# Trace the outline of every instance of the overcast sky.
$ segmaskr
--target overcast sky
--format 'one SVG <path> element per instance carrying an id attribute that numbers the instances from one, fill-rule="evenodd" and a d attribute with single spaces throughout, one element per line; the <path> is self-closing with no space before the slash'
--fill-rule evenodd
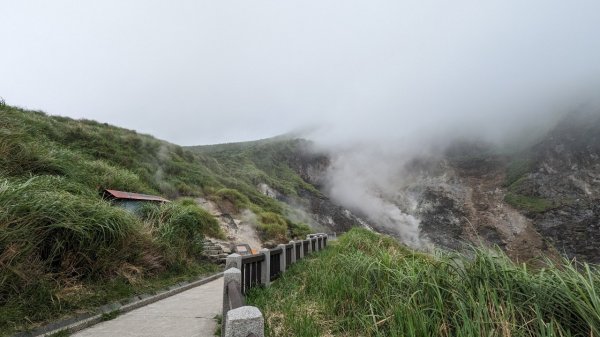
<path id="1" fill-rule="evenodd" d="M 543 114 L 581 103 L 596 95 L 600 76 L 600 0 L 399 1 L 296 0 L 210 0 L 151 1 L 147 0 L 59 1 L 0 0 L 0 95 L 10 104 L 78 118 L 93 119 L 141 131 L 183 145 L 215 143 L 264 138 L 301 128 L 319 127 L 334 138 L 377 137 L 449 128 L 501 133 L 516 122 L 539 120 Z"/>

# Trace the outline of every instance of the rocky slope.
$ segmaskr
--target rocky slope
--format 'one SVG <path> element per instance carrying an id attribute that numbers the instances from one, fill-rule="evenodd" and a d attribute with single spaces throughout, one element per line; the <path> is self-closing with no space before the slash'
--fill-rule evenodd
<path id="1" fill-rule="evenodd" d="M 580 113 L 568 116 L 553 129 L 533 144 L 517 152 L 509 152 L 497 146 L 482 142 L 456 142 L 449 146 L 441 154 L 414 158 L 405 165 L 395 181 L 391 182 L 395 189 L 393 194 L 382 194 L 382 198 L 396 206 L 403 212 L 418 219 L 421 238 L 440 247 L 459 250 L 470 244 L 498 245 L 515 260 L 530 261 L 543 255 L 553 258 L 562 256 L 600 263 L 600 207 L 597 202 L 600 194 L 600 115 Z M 384 226 L 358 209 L 345 210 L 327 198 L 326 178 L 333 154 L 315 154 L 310 148 L 309 143 L 301 141 L 292 153 L 280 158 L 308 183 L 319 189 L 322 193 L 300 189 L 298 194 L 291 196 L 271 190 L 270 195 L 290 205 L 300 206 L 313 221 L 331 230 L 342 231 L 354 225 L 365 226 L 369 223 L 375 230 L 395 235 L 394 227 Z"/>
<path id="2" fill-rule="evenodd" d="M 531 218 L 524 212 L 505 201 L 507 193 L 506 183 L 506 168 L 510 159 L 504 156 L 494 154 L 485 148 L 463 144 L 458 144 L 446 151 L 445 157 L 435 162 L 437 170 L 417 175 L 406 191 L 411 193 L 417 201 L 417 208 L 411 213 L 420 220 L 422 235 L 441 247 L 460 250 L 467 244 L 497 245 L 507 252 L 514 260 L 529 260 L 542 254 L 556 256 L 555 250 L 537 230 Z"/>
<path id="3" fill-rule="evenodd" d="M 533 147 L 529 153 L 531 160 L 530 170 L 508 188 L 516 194 L 545 201 L 546 207 L 540 212 L 526 211 L 526 216 L 530 219 L 539 233 L 550 240 L 556 249 L 570 257 L 580 257 L 593 262 L 600 262 L 600 207 L 598 203 L 600 196 L 600 118 L 594 114 L 571 114 L 560 124 L 541 142 Z"/>

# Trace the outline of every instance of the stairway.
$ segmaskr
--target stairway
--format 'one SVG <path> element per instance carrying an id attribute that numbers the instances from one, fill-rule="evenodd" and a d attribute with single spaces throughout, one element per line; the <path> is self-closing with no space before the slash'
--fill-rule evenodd
<path id="1" fill-rule="evenodd" d="M 205 239 L 203 242 L 203 251 L 202 255 L 208 260 L 213 263 L 221 265 L 225 265 L 226 259 L 228 255 L 224 250 L 222 246 L 216 243 L 209 239 Z"/>

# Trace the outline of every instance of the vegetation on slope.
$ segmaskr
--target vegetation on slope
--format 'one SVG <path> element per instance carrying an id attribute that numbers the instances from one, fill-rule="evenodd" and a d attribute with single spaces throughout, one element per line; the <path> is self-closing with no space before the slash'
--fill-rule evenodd
<path id="1" fill-rule="evenodd" d="M 7 333 L 78 310 L 92 308 L 89 304 L 118 299 L 117 295 L 127 295 L 143 290 L 167 279 L 185 276 L 189 277 L 210 270 L 199 262 L 203 234 L 214 233 L 216 222 L 212 216 L 196 206 L 173 203 L 161 207 L 161 217 L 142 219 L 120 208 L 114 207 L 99 198 L 95 191 L 57 176 L 36 176 L 28 179 L 6 178 L 0 185 L 0 297 L 0 330 Z M 127 290 L 115 293 L 113 286 Z"/>
<path id="2" fill-rule="evenodd" d="M 217 160 L 222 166 L 226 173 L 243 181 L 248 182 L 253 186 L 264 183 L 287 196 L 293 196 L 298 194 L 300 190 L 307 190 L 317 194 L 321 194 L 315 187 L 302 179 L 289 165 L 290 161 L 299 153 L 301 148 L 306 145 L 304 140 L 298 139 L 288 139 L 283 136 L 271 139 L 249 142 L 190 147 L 189 149 L 197 153 L 209 156 Z M 240 192 L 249 192 L 244 194 L 252 197 L 252 193 L 242 188 Z"/>
<path id="3" fill-rule="evenodd" d="M 198 262 L 203 236 L 222 237 L 215 219 L 189 198 L 161 206 L 146 206 L 137 215 L 112 206 L 101 198 L 100 191 L 105 188 L 163 195 L 169 198 L 203 196 L 218 200 L 235 196 L 237 207 L 251 209 L 258 213 L 270 212 L 279 216 L 285 212 L 282 204 L 261 194 L 252 182 L 229 175 L 218 159 L 189 151 L 146 135 L 96 122 L 52 116 L 2 105 L 0 111 L 0 331 L 7 334 L 79 310 L 152 288 L 165 282 L 206 272 L 207 267 Z M 294 231 L 293 226 L 284 230 L 283 237 Z"/>
<path id="4" fill-rule="evenodd" d="M 475 250 L 469 256 L 453 254 L 428 255 L 414 252 L 400 245 L 392 238 L 360 229 L 353 229 L 315 258 L 304 260 L 295 265 L 269 288 L 253 290 L 247 301 L 250 305 L 256 305 L 265 313 L 268 336 L 502 336 L 600 336 L 600 272 L 596 267 L 567 261 L 560 265 L 548 264 L 546 269 L 530 270 L 526 265 L 515 265 L 500 251 Z"/>

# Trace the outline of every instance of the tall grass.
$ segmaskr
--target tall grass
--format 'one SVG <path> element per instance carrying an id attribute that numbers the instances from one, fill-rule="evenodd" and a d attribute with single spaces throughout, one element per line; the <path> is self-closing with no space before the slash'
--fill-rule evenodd
<path id="1" fill-rule="evenodd" d="M 0 179 L 0 331 L 12 331 L 65 313 L 65 309 L 75 310 L 86 303 L 79 302 L 75 307 L 65 306 L 60 294 L 71 291 L 85 294 L 84 289 L 91 284 L 108 284 L 120 280 L 133 286 L 151 278 L 175 271 L 185 273 L 198 264 L 204 235 L 222 236 L 217 221 L 192 201 L 186 200 L 157 207 L 157 217 L 140 218 L 99 198 L 96 191 L 62 177 L 42 175 L 26 179 Z"/>
<path id="2" fill-rule="evenodd" d="M 0 212 L 0 241 L 3 247 L 10 247 L 4 253 L 13 252 L 3 256 L 1 263 L 13 262 L 22 258 L 27 259 L 33 255 L 46 262 L 51 271 L 57 271 L 66 260 L 70 261 L 72 270 L 78 270 L 79 266 L 86 265 L 89 269 L 94 269 L 89 261 L 95 261 L 102 250 L 117 244 L 134 232 L 135 218 L 130 214 L 86 193 L 85 188 L 75 195 L 74 191 L 81 187 L 69 183 L 61 178 L 49 176 L 41 176 L 28 179 L 23 182 L 13 182 L 6 180 L 0 184 L 0 208 L 4 211 Z"/>
<path id="3" fill-rule="evenodd" d="M 198 257 L 202 250 L 202 244 L 205 234 L 215 238 L 224 239 L 224 235 L 216 219 L 209 213 L 198 206 L 194 200 L 188 199 L 184 199 L 174 202 L 160 205 L 148 204 L 144 206 L 138 211 L 144 221 L 151 224 L 156 231 L 157 238 L 170 246 L 169 254 L 174 254 L 178 256 L 183 256 Z"/>
<path id="4" fill-rule="evenodd" d="M 545 269 L 531 270 L 526 265 L 516 265 L 500 252 L 474 249 L 472 256 L 448 254 L 427 255 L 410 251 L 396 243 L 393 239 L 363 230 L 353 230 L 340 238 L 339 242 L 313 259 L 305 260 L 294 266 L 269 288 L 256 290 L 248 297 L 248 302 L 261 308 L 265 312 L 268 336 L 563 336 L 600 336 L 600 299 L 597 292 L 600 286 L 600 271 L 595 267 L 568 261 L 558 265 L 548 262 Z"/>

